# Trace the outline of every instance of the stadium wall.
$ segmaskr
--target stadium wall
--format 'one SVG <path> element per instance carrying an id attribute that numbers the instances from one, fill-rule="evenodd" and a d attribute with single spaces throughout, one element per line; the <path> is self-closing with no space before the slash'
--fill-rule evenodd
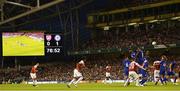
<path id="1" fill-rule="evenodd" d="M 63 83 L 67 83 L 63 81 L 38 81 L 37 84 L 54 84 Z M 80 83 L 104 83 L 104 80 L 98 80 L 96 81 L 80 81 Z M 119 83 L 123 83 L 125 81 L 123 80 L 112 80 L 112 82 Z M 33 82 L 31 81 L 27 81 L 29 82 L 25 82 L 25 84 L 33 84 Z"/>
<path id="2" fill-rule="evenodd" d="M 68 83 L 64 81 L 38 81 L 37 84 L 55 84 L 64 83 Z M 80 83 L 104 83 L 104 80 L 98 80 L 96 81 L 80 81 Z M 124 83 L 124 80 L 112 80 L 113 83 Z M 27 81 L 29 82 L 25 82 L 25 84 L 33 84 L 33 82 L 31 81 Z M 177 82 L 180 82 L 180 79 L 178 79 Z M 170 80 L 173 82 L 173 79 Z M 107 82 L 108 82 L 108 81 L 107 80 Z M 131 80 L 131 82 L 132 82 L 132 81 Z M 110 83 L 110 82 L 109 81 L 109 83 Z"/>

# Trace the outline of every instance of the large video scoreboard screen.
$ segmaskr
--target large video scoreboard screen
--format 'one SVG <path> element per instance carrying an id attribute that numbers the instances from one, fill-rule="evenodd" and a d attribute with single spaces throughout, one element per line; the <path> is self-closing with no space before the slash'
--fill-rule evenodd
<path id="1" fill-rule="evenodd" d="M 3 48 L 2 46 L 3 52 L 3 56 L 43 56 L 45 54 L 44 51 L 44 32 L 4 32 L 6 33 L 2 33 L 2 40 Z"/>
<path id="2" fill-rule="evenodd" d="M 45 49 L 46 55 L 56 55 L 54 54 L 62 55 L 63 53 L 63 38 L 62 34 L 58 33 L 46 33 L 45 36 Z"/>

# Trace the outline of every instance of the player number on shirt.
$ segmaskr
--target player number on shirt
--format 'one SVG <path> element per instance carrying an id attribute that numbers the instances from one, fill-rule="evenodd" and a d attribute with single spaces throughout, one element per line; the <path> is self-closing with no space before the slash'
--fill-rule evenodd
<path id="1" fill-rule="evenodd" d="M 129 67 L 129 65 L 130 64 L 126 63 L 126 67 Z"/>

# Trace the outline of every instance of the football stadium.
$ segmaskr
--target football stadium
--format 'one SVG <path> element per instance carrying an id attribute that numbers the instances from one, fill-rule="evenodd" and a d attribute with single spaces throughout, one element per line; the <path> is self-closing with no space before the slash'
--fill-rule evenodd
<path id="1" fill-rule="evenodd" d="M 180 91 L 180 0 L 0 0 L 0 91 Z"/>

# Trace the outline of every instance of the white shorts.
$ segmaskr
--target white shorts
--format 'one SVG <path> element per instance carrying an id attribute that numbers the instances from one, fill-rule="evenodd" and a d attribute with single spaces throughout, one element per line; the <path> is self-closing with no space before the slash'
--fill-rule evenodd
<path id="1" fill-rule="evenodd" d="M 154 81 L 158 81 L 157 80 L 160 76 L 159 72 L 160 74 L 160 70 L 154 70 Z"/>
<path id="2" fill-rule="evenodd" d="M 36 78 L 36 73 L 30 73 L 31 78 L 34 79 Z"/>
<path id="3" fill-rule="evenodd" d="M 80 72 L 76 69 L 74 69 L 74 73 L 73 77 L 82 77 L 82 73 Z"/>
<path id="4" fill-rule="evenodd" d="M 106 72 L 106 77 L 111 77 L 110 73 L 108 72 Z"/>
<path id="5" fill-rule="evenodd" d="M 139 78 L 139 75 L 134 71 L 129 71 L 129 77 L 131 80 L 135 80 Z"/>

